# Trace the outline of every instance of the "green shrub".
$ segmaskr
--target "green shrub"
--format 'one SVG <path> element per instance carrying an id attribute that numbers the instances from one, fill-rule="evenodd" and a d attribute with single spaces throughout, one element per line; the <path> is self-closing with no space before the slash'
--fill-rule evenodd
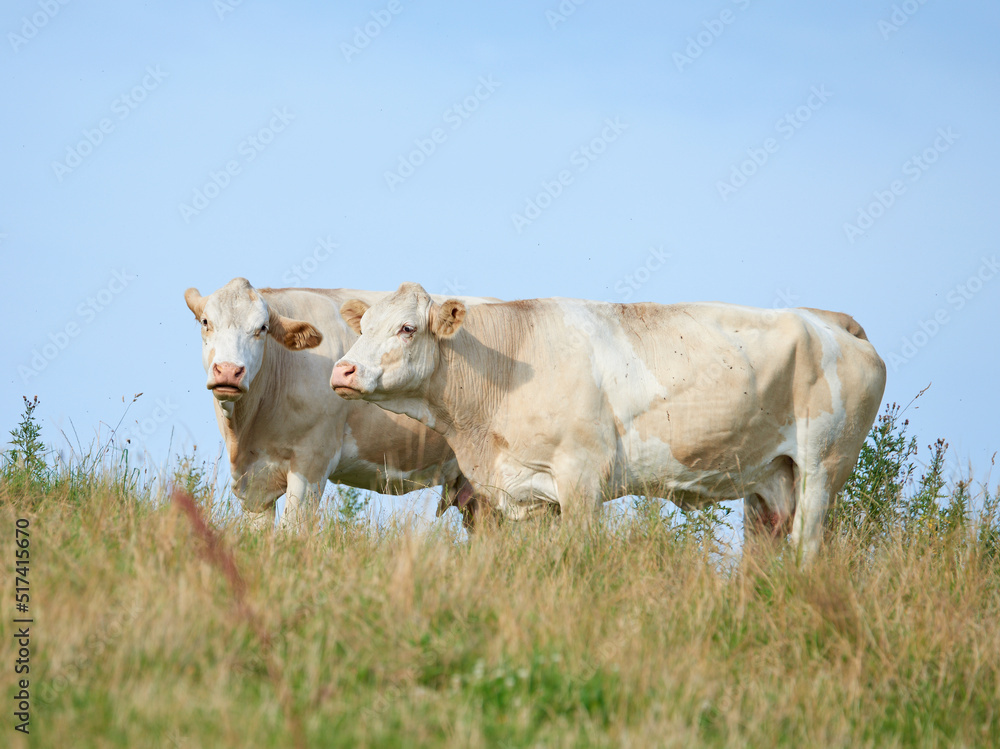
<path id="1" fill-rule="evenodd" d="M 916 458 L 918 451 L 916 438 L 907 435 L 908 421 L 901 418 L 901 409 L 897 403 L 888 405 L 873 427 L 862 449 L 855 469 L 842 490 L 833 511 L 833 532 L 858 538 L 867 546 L 899 537 L 907 544 L 917 542 L 929 545 L 954 537 L 963 542 L 974 540 L 989 554 L 996 554 L 999 516 L 996 499 L 984 486 L 982 507 L 977 511 L 973 508 L 972 478 L 957 480 L 950 489 L 945 474 L 948 444 L 943 438 L 928 446 L 930 457 L 918 480 L 913 478 L 918 469 Z M 976 528 L 973 539 L 967 538 L 972 525 Z"/>
<path id="2" fill-rule="evenodd" d="M 40 438 L 41 428 L 34 413 L 39 403 L 38 396 L 30 400 L 24 396 L 24 411 L 17 428 L 10 432 L 12 449 L 3 454 L 3 463 L 0 473 L 5 483 L 22 487 L 34 487 L 43 489 L 48 486 L 51 478 L 51 471 L 45 460 L 46 449 Z"/>
<path id="3" fill-rule="evenodd" d="M 344 485 L 337 485 L 334 500 L 337 513 L 337 519 L 342 523 L 352 525 L 359 523 L 362 519 L 371 499 L 370 493 L 357 488 Z"/>
<path id="4" fill-rule="evenodd" d="M 915 469 L 912 458 L 917 452 L 916 438 L 907 436 L 908 420 L 900 420 L 900 406 L 894 403 L 887 406 L 883 415 L 878 418 L 861 450 L 856 466 L 841 492 L 834 510 L 834 525 L 843 532 L 858 534 L 865 538 L 884 536 L 899 523 L 904 502 L 903 492 Z"/>

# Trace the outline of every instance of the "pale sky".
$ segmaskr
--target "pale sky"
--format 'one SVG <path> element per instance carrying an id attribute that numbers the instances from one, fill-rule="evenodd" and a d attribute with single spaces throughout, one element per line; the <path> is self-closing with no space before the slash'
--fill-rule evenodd
<path id="1" fill-rule="evenodd" d="M 488 4 L 400 0 L 348 3 L 195 0 L 145 3 L 11 0 L 0 13 L 0 99 L 4 105 L 0 199 L 1 281 L 8 326 L 0 392 L 0 429 L 15 427 L 24 395 L 39 395 L 44 438 L 58 448 L 73 425 L 86 445 L 101 425 L 116 424 L 134 393 L 143 392 L 122 424 L 157 464 L 181 450 L 215 457 L 220 441 L 201 364 L 198 327 L 182 300 L 186 286 L 208 294 L 238 275 L 257 284 L 387 289 L 415 280 L 434 292 L 517 298 L 552 296 L 667 303 L 709 299 L 761 306 L 811 306 L 849 312 L 861 323 L 889 366 L 886 402 L 906 403 L 933 382 L 908 418 L 923 447 L 944 436 L 953 471 L 969 465 L 983 478 L 1000 443 L 998 370 L 1000 99 L 1000 5 L 988 2 L 849 2 L 814 4 L 749 0 L 677 3 L 550 0 Z"/>

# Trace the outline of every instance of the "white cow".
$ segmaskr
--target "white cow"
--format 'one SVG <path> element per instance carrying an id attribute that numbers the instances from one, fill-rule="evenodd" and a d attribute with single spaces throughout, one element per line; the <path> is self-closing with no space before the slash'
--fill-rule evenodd
<path id="1" fill-rule="evenodd" d="M 373 306 L 361 299 L 347 302 L 340 312 L 361 336 L 335 366 L 330 384 L 343 398 L 371 400 L 388 410 L 416 418 L 446 436 L 471 484 L 510 519 L 519 519 L 553 504 L 566 516 L 588 516 L 605 500 L 634 493 L 666 497 L 685 507 L 745 497 L 747 533 L 787 534 L 805 559 L 817 552 L 828 506 L 851 472 L 878 410 L 885 383 L 885 367 L 860 326 L 848 315 L 811 309 L 767 310 L 724 304 L 613 304 L 567 299 L 542 299 L 467 307 L 459 299 L 436 303 L 418 284 L 406 284 Z"/>
<path id="2" fill-rule="evenodd" d="M 389 413 L 364 402 L 348 403 L 334 395 L 327 385 L 332 367 L 357 337 L 338 315 L 341 304 L 354 297 L 372 303 L 387 295 L 383 292 L 312 289 L 255 289 L 245 278 L 236 278 L 206 298 L 193 288 L 185 292 L 186 303 L 201 325 L 203 362 L 218 421 L 230 458 L 234 493 L 240 498 L 253 527 L 274 528 L 276 498 L 286 493 L 286 506 L 280 525 L 293 526 L 303 522 L 305 501 L 318 501 L 328 480 L 391 495 L 444 483 L 448 488 L 442 510 L 453 501 L 468 502 L 470 493 L 451 450 L 441 436 L 407 417 Z"/>

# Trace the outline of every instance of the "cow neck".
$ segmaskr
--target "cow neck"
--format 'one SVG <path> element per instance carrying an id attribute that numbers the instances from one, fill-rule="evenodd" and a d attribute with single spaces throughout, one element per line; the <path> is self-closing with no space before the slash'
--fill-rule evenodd
<path id="1" fill-rule="evenodd" d="M 232 465 L 238 465 L 241 460 L 249 460 L 255 457 L 255 448 L 248 436 L 259 431 L 254 426 L 270 421 L 275 415 L 278 400 L 275 396 L 281 387 L 280 376 L 285 358 L 291 355 L 280 343 L 268 338 L 265 344 L 265 348 L 260 369 L 256 375 L 247 393 L 235 403 L 232 418 L 222 418 L 226 432 L 225 436 Z"/>
<path id="2" fill-rule="evenodd" d="M 531 367 L 520 360 L 532 336 L 532 302 L 513 302 L 501 304 L 487 304 L 468 307 L 462 328 L 455 337 L 439 341 L 439 362 L 431 378 L 427 400 L 432 412 L 439 421 L 447 424 L 451 430 L 461 433 L 478 433 L 488 431 L 496 413 L 502 407 L 507 393 L 525 378 Z"/>

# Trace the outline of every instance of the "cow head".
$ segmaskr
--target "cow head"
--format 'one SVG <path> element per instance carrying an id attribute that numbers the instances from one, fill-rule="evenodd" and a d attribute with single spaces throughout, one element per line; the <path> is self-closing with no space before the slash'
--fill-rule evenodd
<path id="1" fill-rule="evenodd" d="M 454 337 L 462 325 L 466 312 L 465 305 L 461 301 L 450 299 L 441 304 L 434 303 L 429 295 L 418 283 L 404 283 L 398 290 L 371 307 L 359 300 L 349 300 L 341 306 L 341 315 L 350 327 L 361 336 L 334 367 L 330 386 L 345 399 L 385 400 L 419 394 L 436 367 L 438 356 L 438 340 Z"/>
<path id="2" fill-rule="evenodd" d="M 232 404 L 247 393 L 263 362 L 268 341 L 274 340 L 292 351 L 313 348 L 322 342 L 322 334 L 308 322 L 287 318 L 270 309 L 261 295 L 243 278 L 235 278 L 213 294 L 204 297 L 194 288 L 188 288 L 184 295 L 187 305 L 201 325 L 203 364 L 207 374 L 206 386 L 223 406 L 227 415 L 231 414 Z"/>

